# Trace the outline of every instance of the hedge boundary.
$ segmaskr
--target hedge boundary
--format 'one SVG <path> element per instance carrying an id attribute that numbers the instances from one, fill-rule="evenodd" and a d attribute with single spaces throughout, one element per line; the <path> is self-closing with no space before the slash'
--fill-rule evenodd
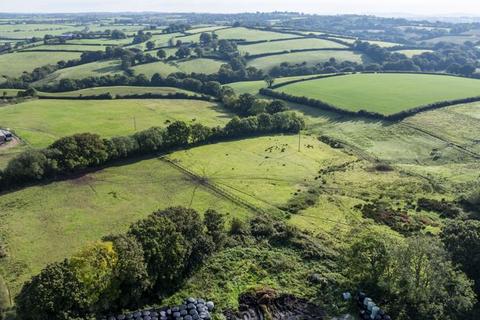
<path id="1" fill-rule="evenodd" d="M 113 97 L 110 93 L 106 93 L 97 95 L 90 95 L 82 96 L 84 95 L 74 96 L 38 96 L 39 99 L 50 100 L 103 100 L 126 99 L 168 99 L 191 100 L 216 101 L 215 98 L 210 96 L 201 94 L 197 94 L 193 95 L 179 92 L 180 93 L 158 94 L 153 93 L 135 94 L 128 94 L 124 95 L 118 94 Z"/>
<path id="2" fill-rule="evenodd" d="M 291 102 L 301 104 L 321 109 L 343 115 L 364 117 L 378 120 L 399 121 L 418 113 L 442 108 L 459 104 L 476 102 L 480 101 L 480 96 L 469 97 L 458 99 L 440 101 L 425 105 L 422 105 L 390 115 L 386 115 L 379 113 L 365 110 L 353 111 L 347 110 L 335 105 L 323 101 L 319 99 L 315 99 L 306 97 L 291 95 L 283 92 L 279 92 L 272 90 L 294 83 L 338 76 L 351 75 L 348 73 L 341 74 L 338 74 L 314 77 L 313 78 L 293 80 L 285 83 L 280 84 L 271 88 L 263 88 L 259 90 L 259 94 Z M 425 74 L 451 76 L 450 74 L 426 73 L 412 72 L 365 72 L 361 74 L 383 73 L 404 74 Z M 452 75 L 458 77 L 458 75 Z"/>
<path id="3" fill-rule="evenodd" d="M 305 52 L 326 51 L 356 51 L 354 50 L 353 50 L 349 47 L 345 48 L 314 48 L 296 49 L 280 51 L 263 53 L 259 54 L 251 55 L 247 55 L 244 57 L 248 60 L 251 60 L 259 58 L 277 55 L 287 54 L 292 53 Z"/>

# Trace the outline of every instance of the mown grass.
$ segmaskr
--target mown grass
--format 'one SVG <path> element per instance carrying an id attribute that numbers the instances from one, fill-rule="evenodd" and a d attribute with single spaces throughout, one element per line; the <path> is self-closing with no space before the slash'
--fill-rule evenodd
<path id="1" fill-rule="evenodd" d="M 0 270 L 13 294 L 18 293 L 22 283 L 38 272 L 49 263 L 59 261 L 75 252 L 87 243 L 96 240 L 108 234 L 125 232 L 130 224 L 148 215 L 155 210 L 177 205 L 188 206 L 201 211 L 212 208 L 229 215 L 228 219 L 235 217 L 245 218 L 250 212 L 214 194 L 182 174 L 178 170 L 158 159 L 152 159 L 112 167 L 63 182 L 55 182 L 28 188 L 0 196 L 0 236 L 5 240 L 9 256 L 0 262 Z"/>
<path id="2" fill-rule="evenodd" d="M 221 66 L 221 65 L 225 64 L 225 61 L 203 58 L 197 58 L 195 59 L 188 60 L 177 62 L 155 62 L 136 66 L 132 68 L 136 74 L 144 74 L 148 77 L 152 76 L 156 73 L 158 73 L 165 77 L 172 73 L 178 72 L 191 73 L 193 72 L 200 73 L 210 74 L 218 72 Z"/>
<path id="3" fill-rule="evenodd" d="M 432 50 L 416 49 L 418 50 L 399 50 L 395 51 L 395 52 L 403 54 L 410 58 L 416 55 L 421 55 L 422 53 L 433 52 Z"/>
<path id="4" fill-rule="evenodd" d="M 267 87 L 266 81 L 261 80 L 257 81 L 244 81 L 225 84 L 234 89 L 237 94 L 249 93 L 254 95 L 258 94 L 259 90 Z M 314 77 L 319 75 L 308 75 L 304 76 L 300 76 L 286 77 L 275 78 L 274 84 L 279 84 L 294 80 L 307 79 Z"/>
<path id="5" fill-rule="evenodd" d="M 85 45 L 74 45 L 64 44 L 60 44 L 58 45 L 42 45 L 29 48 L 25 49 L 24 51 L 40 50 L 51 51 L 55 52 L 58 51 L 105 51 L 106 47 L 106 46 Z"/>
<path id="6" fill-rule="evenodd" d="M 259 44 L 245 45 L 239 45 L 239 51 L 245 53 L 252 55 L 267 53 L 281 52 L 286 51 L 297 49 L 316 49 L 339 48 L 346 48 L 346 46 L 332 41 L 322 39 L 308 38 L 300 39 L 280 41 L 257 43 Z"/>
<path id="7" fill-rule="evenodd" d="M 248 61 L 248 65 L 267 71 L 272 69 L 273 67 L 278 66 L 282 63 L 285 62 L 292 64 L 300 64 L 304 62 L 310 66 L 327 61 L 331 58 L 334 58 L 338 61 L 349 61 L 361 63 L 362 61 L 367 60 L 362 55 L 351 51 L 330 51 L 326 50 L 324 51 L 296 52 L 263 57 L 254 59 Z"/>
<path id="8" fill-rule="evenodd" d="M 216 104 L 204 101 L 184 100 L 146 100 L 37 100 L 0 108 L 0 127 L 9 127 L 18 135 L 34 147 L 45 147 L 58 138 L 76 133 L 87 132 L 97 133 L 104 137 L 119 136 L 131 134 L 135 131 L 134 124 L 137 131 L 154 126 L 165 126 L 166 121 L 182 120 L 190 123 L 194 120 L 199 123 L 210 126 L 222 125 L 229 121 L 232 115 Z"/>
<path id="9" fill-rule="evenodd" d="M 186 33 L 191 33 L 189 34 L 195 33 L 212 32 L 216 30 L 226 28 L 226 26 L 203 26 L 205 27 L 200 27 L 187 30 Z"/>
<path id="10" fill-rule="evenodd" d="M 42 24 L 13 24 L 15 25 L 8 24 L 0 25 L 0 37 L 4 38 L 19 39 L 31 39 L 32 37 L 36 37 L 43 38 L 43 36 L 47 34 L 54 35 L 59 35 L 65 33 L 76 31 L 81 31 L 82 27 L 80 26 L 74 26 L 63 24 L 53 24 L 46 23 Z"/>
<path id="11" fill-rule="evenodd" d="M 214 31 L 219 37 L 221 39 L 240 39 L 248 41 L 270 40 L 277 39 L 286 39 L 290 38 L 297 37 L 296 35 L 287 34 L 275 32 L 259 30 L 245 28 L 243 27 L 239 27 L 235 28 L 231 28 Z"/>
<path id="12" fill-rule="evenodd" d="M 30 72 L 39 67 L 49 64 L 55 64 L 63 59 L 64 61 L 80 58 L 81 53 L 73 52 L 16 52 L 7 54 L 0 55 L 0 74 L 10 77 L 19 77 L 24 72 Z"/>
<path id="13" fill-rule="evenodd" d="M 352 111 L 365 110 L 388 115 L 393 114 L 419 106 L 441 101 L 480 96 L 480 80 L 449 76 L 416 74 L 356 74 L 350 75 L 295 83 L 276 90 L 298 96 L 306 96 L 314 99 L 318 99 L 344 109 Z"/>
<path id="14" fill-rule="evenodd" d="M 53 83 L 58 82 L 63 79 L 83 79 L 89 77 L 96 77 L 109 75 L 122 74 L 124 73 L 121 67 L 121 60 L 107 60 L 105 61 L 100 61 L 89 63 L 67 68 L 61 69 L 54 72 L 43 79 L 38 81 L 34 83 L 35 86 L 39 86 Z"/>
<path id="15" fill-rule="evenodd" d="M 86 96 L 99 95 L 109 93 L 114 97 L 117 95 L 122 95 L 143 94 L 150 93 L 167 95 L 165 94 L 182 93 L 192 95 L 197 95 L 199 94 L 190 91 L 177 88 L 169 87 L 157 87 L 123 86 L 112 86 L 110 87 L 98 87 L 66 92 L 53 92 L 55 93 L 39 92 L 38 94 L 39 96 L 48 97 L 54 96 L 55 97 L 73 97 Z M 12 94 L 16 94 L 16 90 L 12 90 Z M 0 89 L 0 93 L 4 90 Z"/>

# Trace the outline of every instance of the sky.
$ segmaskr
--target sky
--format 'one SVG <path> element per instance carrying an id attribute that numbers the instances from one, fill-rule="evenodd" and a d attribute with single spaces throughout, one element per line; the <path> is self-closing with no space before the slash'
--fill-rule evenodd
<path id="1" fill-rule="evenodd" d="M 0 12 L 44 13 L 63 12 L 115 12 L 136 11 L 181 12 L 208 12 L 217 13 L 271 11 L 295 11 L 308 13 L 329 14 L 346 14 L 350 13 L 367 14 L 383 14 L 388 13 L 414 15 L 433 15 L 454 16 L 459 15 L 480 16 L 480 0 L 293 0 L 179 0 L 0 0 Z"/>

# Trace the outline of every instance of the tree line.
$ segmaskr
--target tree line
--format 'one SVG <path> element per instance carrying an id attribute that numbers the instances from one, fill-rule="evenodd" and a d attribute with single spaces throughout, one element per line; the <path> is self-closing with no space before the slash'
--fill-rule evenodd
<path id="1" fill-rule="evenodd" d="M 281 112 L 271 115 L 266 113 L 244 118 L 235 117 L 223 127 L 208 127 L 198 123 L 190 124 L 180 121 L 173 122 L 165 128 L 155 127 L 128 136 L 114 137 L 110 139 L 102 139 L 99 135 L 88 133 L 77 134 L 59 139 L 46 148 L 37 150 L 33 149 L 22 152 L 10 161 L 5 169 L 0 172 L 0 190 L 5 191 L 15 187 L 48 179 L 53 179 L 79 172 L 86 169 L 100 167 L 113 161 L 137 156 L 170 151 L 220 141 L 264 134 L 281 133 L 295 133 L 304 128 L 305 124 L 303 119 L 292 112 Z"/>
<path id="2" fill-rule="evenodd" d="M 128 231 L 123 234 L 106 236 L 102 240 L 88 245 L 68 259 L 48 265 L 41 272 L 26 283 L 15 300 L 17 314 L 21 319 L 30 320 L 72 319 L 95 319 L 95 316 L 121 310 L 138 308 L 156 297 L 161 298 L 173 292 L 211 255 L 222 248 L 226 237 L 224 217 L 214 210 L 207 210 L 203 215 L 203 220 L 197 211 L 183 207 L 174 207 L 154 212 L 150 216 L 131 225 Z"/>

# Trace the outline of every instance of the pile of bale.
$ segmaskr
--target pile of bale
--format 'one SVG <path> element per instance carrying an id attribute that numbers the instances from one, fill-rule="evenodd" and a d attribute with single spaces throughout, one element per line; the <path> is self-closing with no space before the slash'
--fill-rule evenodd
<path id="1" fill-rule="evenodd" d="M 164 307 L 157 309 L 151 309 L 118 315 L 116 316 L 111 316 L 103 318 L 102 320 L 211 320 L 211 313 L 214 308 L 214 303 L 211 301 L 206 301 L 202 299 L 189 298 L 182 304 L 171 307 Z"/>
<path id="2" fill-rule="evenodd" d="M 359 307 L 360 311 L 359 317 L 363 320 L 391 320 L 391 317 L 388 315 L 373 302 L 371 298 L 367 297 L 365 293 L 360 292 L 357 297 L 357 303 Z"/>

